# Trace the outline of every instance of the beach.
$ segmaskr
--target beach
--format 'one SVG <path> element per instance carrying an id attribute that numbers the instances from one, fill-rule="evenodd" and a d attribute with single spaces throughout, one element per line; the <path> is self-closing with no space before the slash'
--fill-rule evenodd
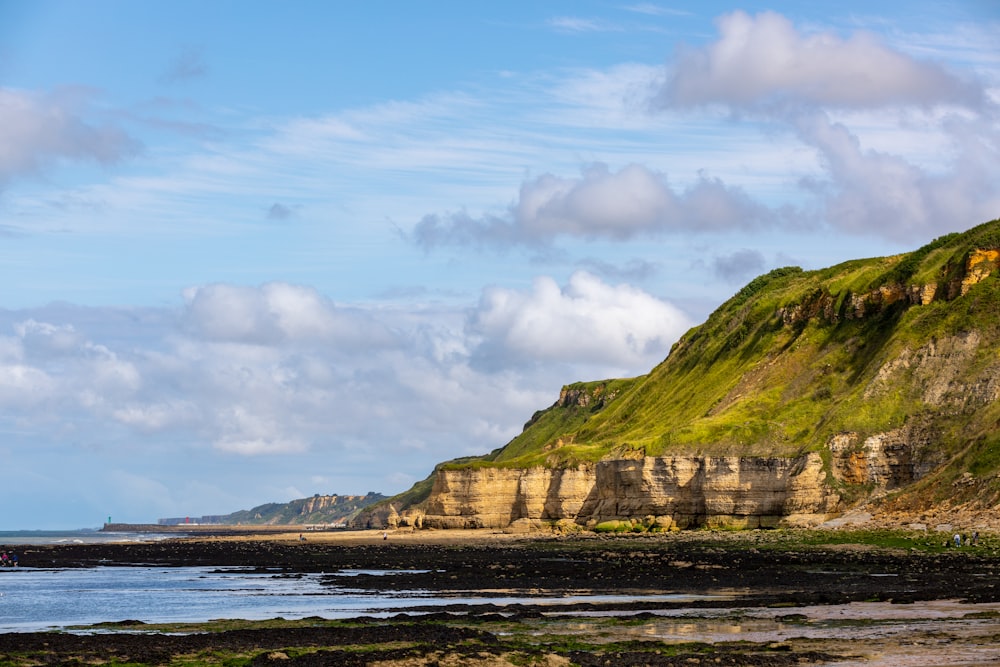
<path id="1" fill-rule="evenodd" d="M 945 547 L 950 535 L 935 532 L 753 531 L 691 531 L 638 535 L 559 534 L 511 535 L 496 531 L 405 531 L 400 530 L 207 535 L 158 541 L 26 546 L 19 550 L 22 566 L 40 568 L 122 567 L 137 566 L 246 568 L 279 576 L 316 575 L 326 588 L 353 586 L 386 597 L 408 589 L 464 598 L 462 604 L 425 606 L 409 601 L 385 615 L 333 620 L 320 617 L 242 624 L 235 620 L 159 627 L 135 618 L 108 618 L 98 631 L 0 634 L 1 664 L 23 665 L 74 659 L 98 664 L 111 658 L 143 664 L 168 664 L 208 653 L 240 656 L 249 664 L 480 665 L 537 664 L 666 665 L 695 663 L 732 665 L 855 664 L 979 664 L 1000 659 L 1000 537 L 985 534 L 977 546 Z M 516 594 L 517 604 L 496 603 Z"/>

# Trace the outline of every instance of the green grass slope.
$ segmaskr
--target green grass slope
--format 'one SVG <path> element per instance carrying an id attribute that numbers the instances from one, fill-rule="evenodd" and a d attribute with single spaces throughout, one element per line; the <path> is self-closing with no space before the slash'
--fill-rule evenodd
<path id="1" fill-rule="evenodd" d="M 1000 404 L 981 397 L 995 395 L 1000 378 L 1000 279 L 996 252 L 1000 247 L 1000 219 L 962 233 L 945 236 L 911 253 L 890 257 L 856 260 L 818 271 L 782 267 L 753 280 L 675 344 L 668 357 L 646 376 L 567 385 L 559 402 L 534 416 L 522 433 L 505 446 L 485 456 L 442 464 L 448 466 L 560 467 L 604 459 L 683 454 L 759 456 L 821 451 L 829 462 L 828 444 L 832 436 L 849 431 L 863 438 L 908 427 L 932 444 L 938 493 L 954 493 L 951 482 L 967 472 L 988 480 L 995 497 L 1000 469 Z M 934 347 L 972 336 L 977 343 L 970 354 L 952 357 Z"/>
<path id="2" fill-rule="evenodd" d="M 255 507 L 249 510 L 241 510 L 219 518 L 218 523 L 226 524 L 257 525 L 331 524 L 348 522 L 364 509 L 373 504 L 386 499 L 382 494 L 370 492 L 365 496 L 326 496 L 321 498 L 326 502 L 317 502 L 321 497 L 317 495 L 311 498 L 298 499 L 285 503 L 269 503 Z"/>

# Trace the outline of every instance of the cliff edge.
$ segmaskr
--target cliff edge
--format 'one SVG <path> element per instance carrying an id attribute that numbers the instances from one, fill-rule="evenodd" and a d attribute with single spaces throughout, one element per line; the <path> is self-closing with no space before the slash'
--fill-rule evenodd
<path id="1" fill-rule="evenodd" d="M 355 525 L 532 529 L 551 525 L 616 530 L 656 530 L 694 526 L 758 527 L 822 523 L 849 510 L 924 512 L 940 507 L 967 508 L 997 513 L 1000 501 L 1000 293 L 1000 219 L 945 236 L 909 254 L 852 261 L 814 272 L 788 266 L 756 278 L 678 341 L 662 363 L 642 377 L 567 385 L 551 408 L 537 412 L 513 441 L 487 455 L 444 463 L 411 490 L 363 511 Z"/>

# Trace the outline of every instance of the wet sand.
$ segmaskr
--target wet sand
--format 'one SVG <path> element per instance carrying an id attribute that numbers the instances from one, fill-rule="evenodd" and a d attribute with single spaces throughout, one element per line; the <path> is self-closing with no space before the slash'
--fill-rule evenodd
<path id="1" fill-rule="evenodd" d="M 251 664 L 506 665 L 510 664 L 651 665 L 698 664 L 744 665 L 845 664 L 984 664 L 1000 660 L 1000 539 L 986 536 L 978 547 L 940 548 L 947 536 L 927 532 L 881 544 L 839 544 L 810 533 L 790 531 L 688 532 L 654 535 L 513 536 L 489 531 L 436 531 L 402 532 L 361 531 L 272 535 L 235 535 L 139 543 L 26 547 L 20 550 L 22 565 L 40 567 L 87 567 L 96 565 L 241 566 L 293 574 L 300 572 L 328 573 L 324 585 L 361 587 L 390 594 L 396 589 L 421 589 L 443 594 L 478 591 L 483 604 L 427 609 L 411 606 L 390 618 L 332 624 L 316 618 L 309 627 L 244 628 L 208 633 L 203 627 L 180 635 L 126 632 L 138 624 L 97 635 L 30 633 L 0 635 L 0 663 L 20 665 L 54 660 L 106 661 L 109 657 L 144 664 L 168 664 L 179 656 L 221 651 L 241 655 Z M 558 598 L 569 594 L 636 596 L 635 601 L 558 604 Z M 498 606 L 488 598 L 512 593 L 539 597 L 539 605 Z M 706 599 L 645 602 L 640 596 L 663 593 L 713 597 Z M 332 575 L 338 570 L 402 570 L 391 578 L 362 573 L 348 578 Z"/>

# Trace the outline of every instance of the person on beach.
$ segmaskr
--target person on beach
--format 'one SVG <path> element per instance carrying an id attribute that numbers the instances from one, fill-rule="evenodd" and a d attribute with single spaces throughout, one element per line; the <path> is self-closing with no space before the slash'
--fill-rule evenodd
<path id="1" fill-rule="evenodd" d="M 954 540 L 954 544 L 957 548 L 962 546 L 962 538 L 961 534 L 957 533 L 956 533 L 953 538 Z"/>
<path id="2" fill-rule="evenodd" d="M 0 566 L 7 566 L 8 564 L 8 555 L 6 551 L 5 551 L 1 553 L 0 554 Z"/>

